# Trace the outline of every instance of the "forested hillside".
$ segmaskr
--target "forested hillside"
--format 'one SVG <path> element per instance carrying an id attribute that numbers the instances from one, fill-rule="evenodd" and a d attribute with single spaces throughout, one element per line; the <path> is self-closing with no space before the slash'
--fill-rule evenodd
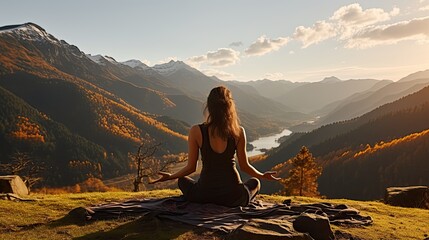
<path id="1" fill-rule="evenodd" d="M 110 68 L 103 68 L 93 62 L 75 47 L 55 38 L 36 25 L 28 24 L 15 28 L 7 29 L 0 32 L 0 80 L 2 103 L 1 119 L 2 123 L 1 134 L 2 140 L 1 163 L 8 163 L 16 152 L 26 153 L 34 161 L 43 162 L 51 174 L 44 176 L 44 185 L 65 185 L 82 181 L 90 174 L 97 177 L 104 178 L 119 176 L 130 171 L 128 153 L 136 151 L 138 145 L 161 143 L 156 156 L 186 151 L 186 136 L 189 124 L 168 117 L 142 111 L 142 109 L 164 109 L 177 106 L 163 94 L 153 90 L 135 86 L 112 76 Z M 122 90 L 124 95 L 128 92 L 130 97 L 135 96 L 141 107 L 137 108 L 119 95 Z M 117 89 L 113 93 L 105 89 Z"/>
<path id="2" fill-rule="evenodd" d="M 341 197 L 345 197 L 355 199 L 379 199 L 383 198 L 386 187 L 395 186 L 426 185 L 429 181 L 429 176 L 428 172 L 429 166 L 429 130 L 423 131 L 411 134 L 386 142 L 382 141 L 371 145 L 361 146 L 357 148 L 332 152 L 318 159 L 324 165 L 324 173 L 319 180 L 319 190 L 332 198 Z"/>
<path id="3" fill-rule="evenodd" d="M 28 154 L 35 162 L 46 167 L 44 176 L 47 183 L 54 186 L 70 184 L 86 179 L 86 174 L 92 174 L 97 176 L 101 173 L 108 177 L 114 175 L 114 171 L 125 172 L 125 167 L 115 154 L 107 154 L 106 149 L 99 145 L 71 132 L 67 127 L 51 119 L 46 115 L 33 108 L 10 92 L 0 86 L 0 113 L 2 117 L 0 121 L 0 147 L 1 163 L 8 163 L 6 156 L 10 156 L 17 151 Z M 78 161 L 80 166 L 72 167 L 72 161 Z M 99 164 L 101 167 L 101 172 L 97 172 Z M 83 169 L 79 167 L 86 165 Z"/>
<path id="4" fill-rule="evenodd" d="M 293 137 L 282 144 L 276 149 L 272 150 L 266 160 L 256 163 L 264 170 L 281 163 L 293 156 L 298 152 L 301 146 L 308 146 L 319 163 L 323 165 L 325 170 L 319 180 L 320 192 L 330 197 L 340 197 L 364 199 L 380 198 L 383 193 L 382 189 L 388 186 L 397 184 L 406 185 L 427 183 L 426 174 L 422 171 L 411 171 L 411 169 L 427 169 L 427 156 L 429 148 L 425 147 L 426 141 L 426 131 L 429 127 L 429 86 L 420 91 L 378 108 L 358 118 L 324 126 L 309 133 Z M 390 165 L 400 170 L 399 176 L 389 175 Z M 370 147 L 378 149 L 383 145 L 383 151 L 372 151 Z M 279 186 L 271 185 L 271 191 L 275 191 Z M 393 149 L 401 149 L 405 152 L 395 156 L 399 152 Z M 333 182 L 338 183 L 341 187 L 334 186 Z M 411 136 L 421 136 L 421 138 L 415 138 Z M 371 187 L 366 187 L 371 181 Z M 345 186 L 351 188 L 346 191 Z M 405 161 L 409 158 L 413 159 L 409 161 Z"/>

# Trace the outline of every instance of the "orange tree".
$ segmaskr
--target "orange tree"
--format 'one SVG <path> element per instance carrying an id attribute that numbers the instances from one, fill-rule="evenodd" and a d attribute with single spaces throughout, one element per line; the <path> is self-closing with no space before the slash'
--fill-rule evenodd
<path id="1" fill-rule="evenodd" d="M 303 146 L 297 155 L 286 162 L 288 164 L 283 164 L 283 167 L 287 167 L 284 165 L 289 165 L 289 173 L 287 178 L 280 180 L 280 182 L 284 187 L 281 193 L 288 195 L 311 196 L 319 196 L 317 178 L 322 174 L 322 168 L 316 163 L 314 158 L 307 147 Z"/>

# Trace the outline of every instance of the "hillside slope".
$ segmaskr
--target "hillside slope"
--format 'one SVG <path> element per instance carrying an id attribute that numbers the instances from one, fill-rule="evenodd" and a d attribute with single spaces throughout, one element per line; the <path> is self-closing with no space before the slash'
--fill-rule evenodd
<path id="1" fill-rule="evenodd" d="M 387 142 L 382 141 L 371 145 L 349 149 L 344 149 L 341 151 L 332 152 L 318 159 L 324 166 L 324 172 L 319 180 L 319 190 L 332 198 L 371 199 L 379 199 L 383 197 L 384 192 L 387 187 L 394 186 L 425 185 L 429 184 L 429 177 L 428 173 L 429 165 L 429 129 L 423 131 L 407 135 L 403 137 L 394 139 Z"/>
<path id="2" fill-rule="evenodd" d="M 377 84 L 380 81 L 371 79 L 348 80 L 342 81 L 336 78 L 334 81 L 329 81 L 330 77 L 320 82 L 309 83 L 295 88 L 276 98 L 277 101 L 288 105 L 305 113 L 310 113 L 323 107 L 331 103 L 348 97 L 356 93 L 368 90 Z"/>
<path id="3" fill-rule="evenodd" d="M 266 170 L 289 159 L 297 153 L 302 146 L 307 146 L 315 157 L 319 158 L 321 163 L 328 169 L 329 159 L 335 159 L 342 155 L 347 156 L 347 152 L 360 151 L 368 145 L 373 146 L 381 142 L 391 142 L 414 133 L 418 133 L 429 129 L 429 86 L 420 91 L 378 108 L 358 118 L 324 126 L 306 134 L 298 135 L 281 144 L 278 148 L 270 151 L 267 159 L 256 163 L 259 168 Z M 372 175 L 368 177 L 377 188 L 369 190 L 361 191 L 357 194 L 350 194 L 332 187 L 321 179 L 336 179 L 338 175 L 344 177 L 340 180 L 347 184 L 347 177 L 351 174 L 363 176 L 371 169 L 371 165 L 375 160 L 361 162 L 357 159 L 356 164 L 362 164 L 359 170 L 351 168 L 354 172 L 344 176 L 343 168 L 335 168 L 335 171 L 327 171 L 322 174 L 320 183 L 321 193 L 331 197 L 350 197 L 360 199 L 371 199 L 380 197 L 382 193 L 381 188 L 389 184 L 396 184 L 390 177 L 388 182 L 382 183 L 378 177 Z M 424 178 L 423 174 L 408 168 L 402 163 L 401 174 L 414 176 L 408 178 L 408 183 L 402 182 L 402 184 L 415 184 L 423 179 L 423 184 L 428 184 L 428 179 Z M 427 160 L 425 151 L 413 156 L 414 164 L 409 164 L 415 168 L 425 166 Z M 414 149 L 421 148 L 425 144 L 413 141 L 407 146 L 412 153 Z M 385 161 L 379 160 L 380 164 L 376 170 L 388 174 L 384 171 L 388 166 Z M 366 183 L 354 181 L 354 189 L 366 189 Z M 337 164 L 342 165 L 352 161 L 344 159 Z M 279 186 L 270 185 L 270 191 L 276 191 Z"/>
<path id="4" fill-rule="evenodd" d="M 341 102 L 337 107 L 324 116 L 319 119 L 316 124 L 320 126 L 335 122 L 347 120 L 360 116 L 374 109 L 387 103 L 391 102 L 415 92 L 416 92 L 429 85 L 429 77 L 424 79 L 415 79 L 404 82 L 393 82 L 378 90 L 373 92 L 370 92 L 354 96 Z"/>
<path id="5" fill-rule="evenodd" d="M 154 90 L 134 86 L 127 82 L 110 75 L 109 69 L 95 63 L 74 46 L 58 40 L 33 23 L 0 29 L 0 86 L 6 102 L 21 102 L 13 111 L 2 111 L 1 119 L 27 119 L 32 124 L 39 121 L 33 117 L 19 114 L 22 105 L 29 106 L 68 130 L 63 132 L 45 127 L 45 134 L 56 136 L 50 138 L 51 144 L 64 147 L 61 153 L 50 150 L 50 154 L 37 151 L 37 144 L 32 140 L 25 149 L 18 143 L 12 144 L 2 152 L 2 161 L 8 162 L 11 154 L 16 151 L 26 151 L 34 158 L 49 159 L 49 167 L 61 169 L 60 171 L 67 172 L 66 164 L 71 160 L 96 163 L 103 161 L 103 177 L 114 177 L 129 171 L 128 153 L 136 151 L 137 146 L 143 143 L 147 144 L 162 143 L 156 155 L 186 151 L 186 136 L 189 125 L 166 116 L 161 116 L 143 111 L 140 109 L 166 109 L 176 106 L 165 95 Z M 100 148 L 101 155 L 77 155 L 73 153 L 85 152 L 86 147 L 81 144 L 64 144 L 61 139 L 71 134 L 86 140 L 90 149 Z M 77 181 L 75 173 L 57 175 L 67 180 L 47 180 L 46 184 L 64 184 Z M 140 108 L 134 107 L 115 93 L 135 96 Z M 9 133 L 16 123 L 6 122 L 1 137 L 9 139 Z M 105 89 L 116 89 L 113 93 Z M 87 173 L 79 173 L 81 177 Z M 80 143 L 85 140 L 75 140 Z"/>
<path id="6" fill-rule="evenodd" d="M 15 26 L 7 30 L 0 31 L 0 48 L 2 52 L 0 60 L 2 64 L 0 67 L 0 73 L 5 74 L 13 74 L 19 71 L 38 75 L 42 77 L 47 76 L 54 78 L 64 78 L 65 75 L 72 79 L 78 78 L 109 92 L 124 100 L 139 110 L 169 116 L 189 122 L 192 122 L 195 117 L 200 115 L 200 107 L 191 109 L 194 111 L 189 111 L 195 104 L 189 106 L 171 101 L 164 92 L 157 90 L 160 89 L 172 94 L 180 94 L 180 91 L 173 91 L 171 86 L 166 86 L 164 80 L 157 82 L 160 77 L 155 76 L 153 79 L 141 74 L 141 71 L 129 67 L 119 63 L 110 58 L 101 58 L 97 63 L 92 60 L 75 46 L 71 45 L 48 34 L 44 29 L 37 25 L 32 23 Z M 178 116 L 174 115 L 168 110 L 180 108 L 174 112 L 186 112 Z M 126 80 L 131 79 L 142 84 L 136 85 Z M 195 101 L 189 97 L 188 101 Z M 150 86 L 154 89 L 143 86 Z"/>
<path id="7" fill-rule="evenodd" d="M 72 133 L 67 127 L 51 119 L 45 114 L 35 109 L 10 92 L 0 86 L 0 100 L 2 104 L 0 106 L 0 135 L 0 156 L 9 156 L 17 152 L 26 153 L 31 153 L 30 156 L 37 164 L 45 165 L 46 171 L 43 175 L 45 182 L 49 185 L 67 185 L 82 181 L 87 178 L 87 174 L 99 175 L 95 168 L 102 166 L 101 174 L 108 176 L 112 176 L 112 170 L 123 171 L 124 166 L 119 165 L 114 156 L 106 156 L 106 150 L 100 145 L 90 141 L 83 137 Z M 75 168 L 70 164 L 73 160 L 83 163 L 87 162 L 88 167 L 81 169 Z M 1 163 L 7 163 L 8 159 L 2 158 Z"/>

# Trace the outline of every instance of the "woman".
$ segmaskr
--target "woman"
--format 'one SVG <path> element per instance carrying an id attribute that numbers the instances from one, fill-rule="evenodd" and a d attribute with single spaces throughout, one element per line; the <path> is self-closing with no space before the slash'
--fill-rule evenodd
<path id="1" fill-rule="evenodd" d="M 190 130 L 188 138 L 188 160 L 187 165 L 177 172 L 173 174 L 162 172 L 158 173 L 162 176 L 152 183 L 160 182 L 179 178 L 178 183 L 180 189 L 187 200 L 192 202 L 207 203 L 212 203 L 231 207 L 240 206 L 245 206 L 256 196 L 260 189 L 260 183 L 258 179 L 278 180 L 280 179 L 273 176 L 276 172 L 269 171 L 264 173 L 259 172 L 248 162 L 246 150 L 246 137 L 244 128 L 240 127 L 238 118 L 230 90 L 225 87 L 222 86 L 212 89 L 207 99 L 207 103 L 205 111 L 207 115 L 206 122 L 202 124 L 193 126 Z M 197 183 L 186 175 L 195 172 L 200 149 L 203 165 L 200 177 Z M 238 163 L 241 170 L 253 177 L 243 184 L 235 165 L 234 154 L 237 155 Z"/>

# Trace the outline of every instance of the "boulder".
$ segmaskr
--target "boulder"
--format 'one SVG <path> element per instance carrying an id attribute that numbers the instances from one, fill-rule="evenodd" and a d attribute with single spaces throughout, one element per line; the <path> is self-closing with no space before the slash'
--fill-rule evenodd
<path id="1" fill-rule="evenodd" d="M 247 240 L 251 239 L 264 240 L 310 240 L 314 239 L 307 234 L 298 232 L 293 228 L 292 224 L 289 220 L 273 219 L 252 219 L 226 236 L 225 240 Z"/>
<path id="2" fill-rule="evenodd" d="M 429 209 L 429 186 L 410 186 L 408 187 L 390 187 L 386 189 L 384 200 L 385 203 L 394 206 L 409 207 L 418 208 Z"/>
<path id="3" fill-rule="evenodd" d="M 0 176 L 0 193 L 8 193 L 15 194 L 19 196 L 27 196 L 29 193 L 28 189 L 23 181 L 19 176 L 15 175 L 9 175 L 5 176 Z"/>
<path id="4" fill-rule="evenodd" d="M 294 229 L 298 231 L 298 232 L 307 233 L 315 240 L 331 240 L 336 239 L 331 229 L 329 220 L 327 217 L 311 213 L 306 213 L 304 212 L 293 221 L 293 225 Z"/>

